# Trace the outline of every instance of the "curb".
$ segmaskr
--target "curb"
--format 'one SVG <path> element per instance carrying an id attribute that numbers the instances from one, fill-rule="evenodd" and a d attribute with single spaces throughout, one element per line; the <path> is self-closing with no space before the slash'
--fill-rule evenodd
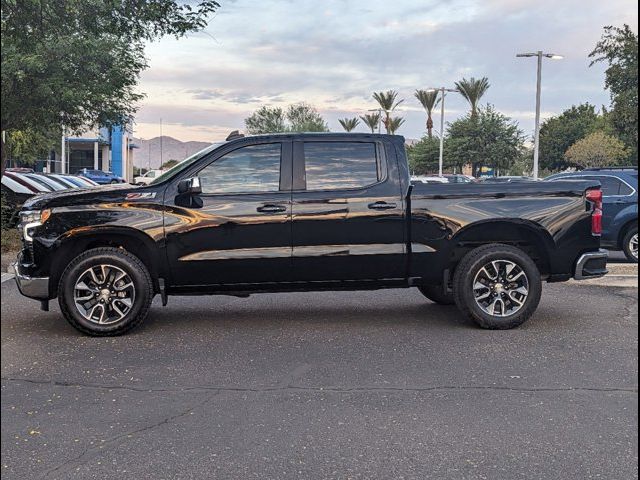
<path id="1" fill-rule="evenodd" d="M 617 264 L 608 263 L 607 267 L 609 271 L 609 276 L 625 275 L 632 276 L 638 276 L 638 264 L 621 264 L 615 263 Z"/>

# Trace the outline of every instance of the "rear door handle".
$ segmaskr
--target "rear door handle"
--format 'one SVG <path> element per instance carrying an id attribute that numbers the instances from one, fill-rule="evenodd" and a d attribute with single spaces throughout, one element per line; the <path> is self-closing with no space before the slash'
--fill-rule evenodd
<path id="1" fill-rule="evenodd" d="M 287 211 L 285 206 L 271 204 L 267 204 L 257 208 L 257 211 L 261 213 L 279 213 Z"/>
<path id="2" fill-rule="evenodd" d="M 383 201 L 380 201 L 369 204 L 368 207 L 370 209 L 380 210 L 395 209 L 397 204 L 393 203 L 388 203 Z"/>

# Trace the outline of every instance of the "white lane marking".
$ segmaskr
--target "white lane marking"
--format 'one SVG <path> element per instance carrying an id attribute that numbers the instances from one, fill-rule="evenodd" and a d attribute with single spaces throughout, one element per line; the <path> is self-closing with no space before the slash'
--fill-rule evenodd
<path id="1" fill-rule="evenodd" d="M 2 273 L 1 280 L 0 284 L 1 283 L 5 283 L 4 282 L 14 278 L 14 274 L 8 273 Z"/>

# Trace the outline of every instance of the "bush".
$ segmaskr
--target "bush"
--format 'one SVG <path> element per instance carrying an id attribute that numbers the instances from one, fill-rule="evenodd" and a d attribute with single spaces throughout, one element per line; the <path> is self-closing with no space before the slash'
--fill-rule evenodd
<path id="1" fill-rule="evenodd" d="M 1 192 L 1 227 L 2 231 L 15 227 L 17 223 L 18 213 L 18 209 L 16 205 L 11 202 L 7 199 L 4 191 Z"/>

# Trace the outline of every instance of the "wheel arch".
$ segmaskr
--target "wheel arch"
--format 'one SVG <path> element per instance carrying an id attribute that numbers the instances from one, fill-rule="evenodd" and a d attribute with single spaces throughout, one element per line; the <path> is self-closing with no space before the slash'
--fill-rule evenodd
<path id="1" fill-rule="evenodd" d="M 617 245 L 620 249 L 624 248 L 623 242 L 625 237 L 630 229 L 634 226 L 638 226 L 638 219 L 636 214 L 636 217 L 631 219 L 627 220 L 620 229 L 618 234 Z"/>
<path id="2" fill-rule="evenodd" d="M 69 232 L 59 239 L 60 245 L 56 250 L 55 257 L 52 263 L 50 279 L 50 284 L 54 290 L 53 294 L 57 296 L 57 287 L 62 273 L 71 260 L 85 251 L 93 248 L 104 247 L 121 248 L 136 256 L 147 268 L 152 280 L 155 292 L 159 291 L 159 278 L 163 274 L 160 267 L 160 250 L 154 240 L 146 234 L 132 228 L 124 227 L 93 227 L 89 230 L 80 232 L 74 231 Z"/>
<path id="3" fill-rule="evenodd" d="M 452 259 L 456 264 L 470 251 L 480 246 L 494 243 L 515 246 L 526 252 L 536 264 L 541 274 L 545 276 L 551 274 L 551 254 L 556 248 L 555 242 L 547 230 L 535 222 L 522 219 L 503 219 L 476 222 L 464 227 L 455 234 L 451 241 L 453 246 Z"/>

